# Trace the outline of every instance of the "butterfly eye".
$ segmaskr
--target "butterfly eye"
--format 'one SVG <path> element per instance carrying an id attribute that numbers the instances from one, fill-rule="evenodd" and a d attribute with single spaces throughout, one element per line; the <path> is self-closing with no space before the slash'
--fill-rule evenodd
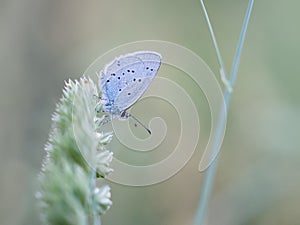
<path id="1" fill-rule="evenodd" d="M 137 81 L 136 80 L 134 77 L 133 81 Z"/>
<path id="2" fill-rule="evenodd" d="M 128 95 L 131 95 L 131 93 L 128 93 Z"/>
<path id="3" fill-rule="evenodd" d="M 117 78 L 120 79 L 120 77 Z"/>
<path id="4" fill-rule="evenodd" d="M 108 79 L 107 82 L 110 82 Z"/>
<path id="5" fill-rule="evenodd" d="M 141 79 L 138 79 L 139 82 L 141 82 Z"/>

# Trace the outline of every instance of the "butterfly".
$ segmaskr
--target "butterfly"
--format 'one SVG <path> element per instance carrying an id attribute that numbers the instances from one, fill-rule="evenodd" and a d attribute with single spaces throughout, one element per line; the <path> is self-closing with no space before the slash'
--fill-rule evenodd
<path id="1" fill-rule="evenodd" d="M 159 53 L 151 51 L 140 51 L 120 56 L 105 66 L 103 70 L 99 74 L 99 86 L 102 92 L 101 100 L 103 111 L 109 113 L 112 119 L 116 117 L 120 119 L 126 119 L 130 117 L 140 124 L 151 134 L 151 131 L 147 128 L 131 114 L 127 112 L 130 107 L 138 101 L 138 100 L 144 93 L 152 82 L 160 67 L 162 58 Z"/>

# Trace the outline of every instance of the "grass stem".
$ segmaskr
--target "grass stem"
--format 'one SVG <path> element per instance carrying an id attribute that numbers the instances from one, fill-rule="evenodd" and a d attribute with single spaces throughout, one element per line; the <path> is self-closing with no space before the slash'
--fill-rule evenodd
<path id="1" fill-rule="evenodd" d="M 242 28 L 235 55 L 231 72 L 230 77 L 229 84 L 230 86 L 223 81 L 226 87 L 224 94 L 224 98 L 226 110 L 229 106 L 231 95 L 231 91 L 235 84 L 241 54 L 244 43 L 245 38 L 247 29 L 249 22 L 251 13 L 253 6 L 254 0 L 249 0 L 249 1 Z M 204 222 L 208 204 L 210 198 L 216 172 L 217 168 L 217 159 L 215 159 L 207 170 L 205 174 L 204 181 L 197 210 L 195 218 L 194 225 L 202 225 Z M 212 38 L 216 51 L 221 68 L 220 71 L 222 70 L 227 81 L 226 72 L 220 51 L 218 47 L 211 23 L 210 22 L 203 0 L 200 0 L 204 13 Z M 217 123 L 221 124 L 224 122 L 219 119 Z M 218 134 L 214 138 L 218 142 Z M 222 76 L 222 71 L 220 75 Z M 219 117 L 222 118 L 222 116 Z"/>

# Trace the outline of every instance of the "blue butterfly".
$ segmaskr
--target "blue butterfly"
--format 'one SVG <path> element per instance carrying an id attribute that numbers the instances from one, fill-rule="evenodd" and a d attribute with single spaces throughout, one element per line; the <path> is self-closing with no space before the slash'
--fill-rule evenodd
<path id="1" fill-rule="evenodd" d="M 140 51 L 120 56 L 104 67 L 106 68 L 99 73 L 99 86 L 102 91 L 101 102 L 103 107 L 103 111 L 109 113 L 112 120 L 115 116 L 121 119 L 126 119 L 130 117 L 140 124 L 151 134 L 151 131 L 147 128 L 132 115 L 126 111 L 140 98 L 150 85 L 157 73 L 161 64 L 161 55 L 158 53 L 150 51 Z"/>

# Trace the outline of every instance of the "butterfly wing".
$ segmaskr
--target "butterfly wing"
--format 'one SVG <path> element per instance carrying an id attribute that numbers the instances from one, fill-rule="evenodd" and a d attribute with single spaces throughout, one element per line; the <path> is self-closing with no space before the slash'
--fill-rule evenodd
<path id="1" fill-rule="evenodd" d="M 152 52 L 144 52 L 137 52 L 119 57 L 106 66 L 104 70 L 100 74 L 99 81 L 99 85 L 102 90 L 102 95 L 101 97 L 103 105 L 104 110 L 113 114 L 120 114 L 124 110 L 128 108 L 136 102 L 146 90 L 152 81 L 156 74 L 160 66 L 161 62 L 161 57 L 158 53 Z"/>
<path id="2" fill-rule="evenodd" d="M 125 55 L 117 58 L 105 67 L 103 71 L 100 72 L 99 81 L 99 85 L 102 91 L 102 95 L 101 98 L 104 110 L 108 112 L 115 113 L 111 112 L 113 104 L 117 96 L 126 86 L 130 77 L 130 73 L 133 71 L 129 70 L 130 65 L 135 65 L 138 70 L 142 69 L 142 64 L 139 58 L 137 58 L 130 54 L 131 55 Z"/>
<path id="3" fill-rule="evenodd" d="M 131 75 L 127 85 L 117 97 L 114 102 L 114 106 L 121 112 L 125 110 L 134 104 L 143 94 L 147 89 L 156 75 L 161 64 L 161 57 L 159 54 L 151 52 L 136 53 L 136 56 L 142 61 L 142 65 L 139 65 L 138 73 L 132 74 Z M 136 65 L 134 63 L 131 68 L 134 70 Z"/>

